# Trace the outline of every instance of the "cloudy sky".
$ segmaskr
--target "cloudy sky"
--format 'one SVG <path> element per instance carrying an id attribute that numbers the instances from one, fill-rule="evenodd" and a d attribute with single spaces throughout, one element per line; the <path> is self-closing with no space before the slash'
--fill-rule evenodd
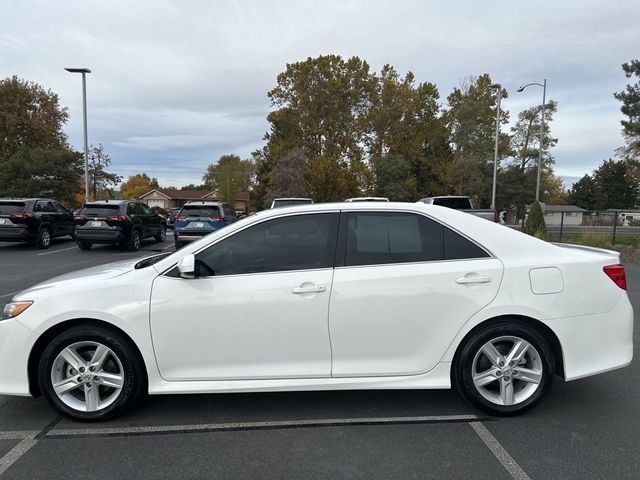
<path id="1" fill-rule="evenodd" d="M 569 181 L 591 170 L 621 145 L 619 103 L 612 96 L 628 83 L 619 65 L 640 55 L 640 3 L 636 0 L 598 1 L 590 0 L 516 2 L 512 0 L 469 1 L 349 0 L 295 1 L 205 0 L 86 0 L 0 1 L 0 77 L 16 75 L 55 90 L 71 115 L 66 131 L 74 148 L 82 149 L 81 79 L 64 71 L 63 67 L 89 67 L 92 71 L 88 78 L 89 142 L 103 144 L 113 160 L 113 169 L 125 176 L 143 171 L 158 178 L 161 184 L 178 186 L 199 181 L 207 165 L 227 152 L 246 157 L 262 143 L 269 103 L 266 94 L 287 63 L 322 54 L 356 55 L 368 61 L 375 71 L 388 62 L 402 73 L 411 70 L 418 80 L 436 83 L 443 99 L 468 76 L 488 73 L 508 90 L 509 98 L 502 103 L 514 120 L 519 111 L 541 102 L 542 89 L 531 87 L 522 93 L 515 93 L 519 85 L 548 79 L 547 96 L 560 104 L 551 131 L 560 140 L 554 151 L 557 173 Z"/>

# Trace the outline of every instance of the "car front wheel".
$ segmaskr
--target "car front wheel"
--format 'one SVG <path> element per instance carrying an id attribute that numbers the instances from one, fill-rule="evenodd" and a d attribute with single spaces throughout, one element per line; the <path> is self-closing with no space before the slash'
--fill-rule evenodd
<path id="1" fill-rule="evenodd" d="M 48 249 L 51 243 L 51 234 L 48 228 L 43 228 L 39 231 L 38 236 L 36 242 L 36 246 L 41 249 Z"/>
<path id="2" fill-rule="evenodd" d="M 42 354 L 38 375 L 40 389 L 53 407 L 63 414 L 76 420 L 89 421 L 107 420 L 121 413 L 130 407 L 143 392 L 144 382 L 144 367 L 127 339 L 117 332 L 99 325 L 74 326 L 54 338 Z"/>
<path id="3" fill-rule="evenodd" d="M 552 382 L 555 369 L 553 353 L 547 340 L 530 326 L 521 321 L 497 323 L 484 328 L 469 338 L 454 361 L 453 382 L 462 395 L 474 406 L 491 414 L 502 416 L 518 415 L 533 407 L 547 392 Z"/>
<path id="4" fill-rule="evenodd" d="M 131 236 L 128 246 L 128 250 L 131 251 L 138 251 L 140 248 L 142 239 L 141 234 L 139 230 L 135 229 L 132 233 Z"/>

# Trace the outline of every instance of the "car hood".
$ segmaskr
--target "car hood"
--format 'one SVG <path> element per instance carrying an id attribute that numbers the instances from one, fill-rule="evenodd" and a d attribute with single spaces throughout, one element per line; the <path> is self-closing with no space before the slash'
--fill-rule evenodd
<path id="1" fill-rule="evenodd" d="M 18 300 L 23 299 L 30 299 L 35 294 L 44 293 L 56 287 L 86 286 L 104 282 L 127 274 L 135 270 L 135 266 L 142 258 L 136 258 L 92 267 L 71 272 L 58 276 L 37 284 L 15 295 L 14 299 Z"/>

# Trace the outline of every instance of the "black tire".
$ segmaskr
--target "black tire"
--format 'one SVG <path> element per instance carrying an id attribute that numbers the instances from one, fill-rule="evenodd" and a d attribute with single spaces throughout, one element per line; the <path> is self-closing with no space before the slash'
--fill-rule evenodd
<path id="1" fill-rule="evenodd" d="M 107 420 L 121 414 L 133 406 L 147 388 L 146 374 L 143 362 L 129 339 L 114 329 L 95 323 L 88 323 L 72 327 L 56 336 L 45 348 L 39 361 L 38 380 L 40 390 L 51 405 L 62 414 L 73 419 L 87 422 Z M 55 360 L 63 349 L 79 342 L 97 342 L 109 348 L 118 358 L 122 366 L 123 385 L 117 397 L 107 407 L 94 411 L 88 412 L 73 408 L 63 401 L 54 391 L 52 377 Z M 87 352 L 85 360 L 90 359 L 91 352 Z M 71 374 L 72 378 L 80 374 Z M 96 386 L 93 388 L 109 388 Z"/>
<path id="2" fill-rule="evenodd" d="M 83 241 L 77 241 L 76 243 L 81 250 L 87 250 L 91 249 L 93 244 L 89 242 Z"/>
<path id="3" fill-rule="evenodd" d="M 140 249 L 142 238 L 142 236 L 139 229 L 134 229 L 131 234 L 131 235 L 127 248 L 130 251 L 137 251 Z"/>
<path id="4" fill-rule="evenodd" d="M 161 225 L 161 227 L 160 231 L 154 238 L 156 242 L 163 242 L 166 238 L 166 227 L 165 225 Z"/>
<path id="5" fill-rule="evenodd" d="M 36 247 L 42 249 L 46 249 L 50 247 L 52 237 L 50 231 L 48 227 L 42 227 L 39 232 L 36 241 Z"/>
<path id="6" fill-rule="evenodd" d="M 452 368 L 452 383 L 465 399 L 475 407 L 490 414 L 498 416 L 511 416 L 518 415 L 534 407 L 550 388 L 555 374 L 555 360 L 551 347 L 545 338 L 536 330 L 526 323 L 519 320 L 513 319 L 491 324 L 475 332 L 463 342 L 455 357 Z M 508 352 L 510 340 L 499 340 L 511 337 L 519 338 L 529 343 L 534 348 L 528 350 L 527 362 L 535 360 L 542 372 L 540 380 L 532 394 L 523 400 L 511 405 L 502 405 L 487 399 L 475 385 L 473 379 L 473 368 L 476 355 L 481 356 L 480 351 L 488 342 L 496 340 L 497 347 L 504 345 L 503 352 L 499 347 L 498 352 L 504 355 Z M 510 377 L 506 377 L 504 371 L 510 371 L 509 365 L 503 365 L 508 370 L 500 371 L 499 375 L 503 377 L 487 385 L 485 392 L 496 389 L 496 395 L 500 395 L 499 386 L 505 380 L 511 380 L 512 386 L 515 392 L 523 392 L 524 387 L 533 389 L 535 384 L 521 380 L 513 372 Z M 489 365 L 488 370 L 495 368 L 487 363 L 488 358 L 478 360 L 485 361 L 485 365 Z M 496 378 L 500 369 L 496 367 Z M 482 367 L 481 372 L 486 370 Z"/>

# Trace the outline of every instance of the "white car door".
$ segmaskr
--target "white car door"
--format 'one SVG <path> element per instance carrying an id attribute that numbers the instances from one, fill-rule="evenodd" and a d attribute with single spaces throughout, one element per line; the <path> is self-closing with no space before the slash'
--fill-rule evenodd
<path id="1" fill-rule="evenodd" d="M 328 330 L 328 309 L 333 271 L 338 219 L 338 213 L 311 213 L 285 216 L 264 221 L 241 230 L 196 254 L 196 279 L 181 278 L 175 269 L 157 278 L 153 284 L 150 317 L 152 337 L 159 370 L 166 380 L 200 380 L 329 377 L 331 368 L 331 352 Z"/>
<path id="2" fill-rule="evenodd" d="M 344 247 L 340 247 L 331 295 L 330 326 L 333 358 L 332 375 L 338 377 L 412 375 L 427 372 L 436 366 L 460 328 L 470 317 L 489 303 L 497 294 L 503 271 L 502 263 L 470 240 L 435 221 L 419 214 L 402 212 L 369 212 L 344 213 L 342 223 L 346 230 Z"/>

